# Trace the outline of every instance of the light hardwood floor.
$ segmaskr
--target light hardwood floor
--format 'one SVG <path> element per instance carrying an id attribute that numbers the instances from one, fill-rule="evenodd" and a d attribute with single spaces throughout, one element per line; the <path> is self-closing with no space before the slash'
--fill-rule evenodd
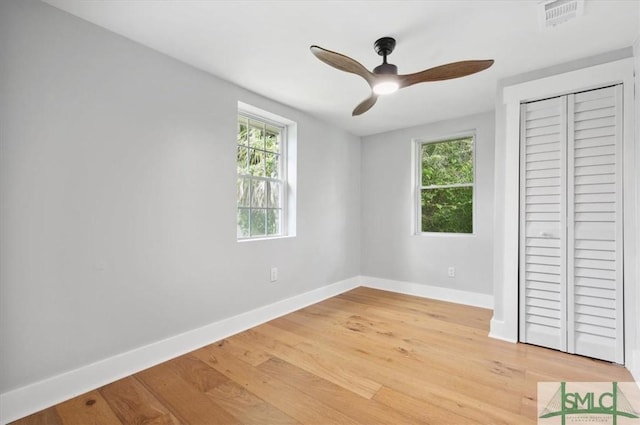
<path id="1" fill-rule="evenodd" d="M 360 288 L 288 315 L 136 374 L 18 421 L 18 425 L 161 424 L 494 424 L 535 424 L 537 381 L 632 381 L 630 374 L 620 366 L 529 345 L 509 343 L 487 338 L 491 310 Z"/>

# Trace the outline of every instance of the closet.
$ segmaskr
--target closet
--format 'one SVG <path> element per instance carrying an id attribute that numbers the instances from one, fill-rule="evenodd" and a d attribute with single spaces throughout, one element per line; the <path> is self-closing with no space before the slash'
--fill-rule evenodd
<path id="1" fill-rule="evenodd" d="M 519 339 L 523 342 L 619 363 L 624 363 L 623 336 L 623 277 L 622 104 L 622 84 L 521 104 L 520 157 Z"/>

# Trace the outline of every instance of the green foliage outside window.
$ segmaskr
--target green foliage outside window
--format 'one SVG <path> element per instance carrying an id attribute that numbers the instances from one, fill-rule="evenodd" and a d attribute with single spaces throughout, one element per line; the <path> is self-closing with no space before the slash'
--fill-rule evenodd
<path id="1" fill-rule="evenodd" d="M 473 136 L 445 141 L 422 144 L 420 152 L 421 166 L 421 187 L 420 191 L 421 211 L 421 232 L 460 233 L 473 233 L 473 184 L 474 180 L 473 159 Z"/>

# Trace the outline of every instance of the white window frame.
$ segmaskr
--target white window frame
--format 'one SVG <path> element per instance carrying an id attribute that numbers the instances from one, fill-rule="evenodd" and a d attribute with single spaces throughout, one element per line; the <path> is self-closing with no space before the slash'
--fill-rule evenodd
<path id="1" fill-rule="evenodd" d="M 257 121 L 270 126 L 277 127 L 280 131 L 280 149 L 279 174 L 280 178 L 273 178 L 265 176 L 256 176 L 249 174 L 241 175 L 236 172 L 236 186 L 237 180 L 241 177 L 268 182 L 276 182 L 280 183 L 281 190 L 280 197 L 280 232 L 276 234 L 252 235 L 249 229 L 249 235 L 244 237 L 239 236 L 236 229 L 236 237 L 238 242 L 252 241 L 270 239 L 275 239 L 293 236 L 291 231 L 292 225 L 289 215 L 291 209 L 290 194 L 291 190 L 288 178 L 289 162 L 290 129 L 292 128 L 292 122 L 257 108 L 239 102 L 236 118 L 236 126 L 240 117 L 244 117 L 250 120 Z M 238 211 L 242 208 L 238 205 L 237 194 L 236 197 L 236 228 L 237 223 Z M 248 206 L 249 220 L 251 230 L 251 206 Z M 236 149 L 239 146 L 236 140 Z M 237 126 L 236 128 L 236 139 L 237 137 Z M 270 208 L 264 207 L 266 211 Z"/>
<path id="2" fill-rule="evenodd" d="M 476 145 L 477 139 L 475 130 L 471 130 L 436 138 L 424 138 L 414 139 L 413 155 L 414 159 L 413 163 L 414 173 L 414 234 L 432 237 L 437 237 L 441 236 L 450 237 L 467 237 L 476 235 L 476 209 L 477 204 L 476 195 L 476 182 L 477 178 L 476 161 Z M 472 187 L 472 233 L 432 232 L 422 232 L 422 214 L 421 195 L 423 189 L 448 188 L 455 187 Z M 472 138 L 472 151 L 473 183 L 422 186 L 422 149 L 423 145 L 437 143 L 443 143 L 467 138 Z"/>

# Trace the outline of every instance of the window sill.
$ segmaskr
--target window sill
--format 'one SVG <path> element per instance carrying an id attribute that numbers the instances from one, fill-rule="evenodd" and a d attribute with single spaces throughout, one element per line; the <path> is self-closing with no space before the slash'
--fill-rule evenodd
<path id="1" fill-rule="evenodd" d="M 435 238 L 446 237 L 460 238 L 471 237 L 477 237 L 477 233 L 455 233 L 433 232 L 422 232 L 420 233 L 415 233 L 414 236 L 427 237 L 437 237 Z"/>
<path id="2" fill-rule="evenodd" d="M 252 242 L 261 241 L 268 241 L 273 240 L 288 239 L 293 238 L 296 236 L 294 235 L 280 235 L 278 236 L 273 236 L 257 237 L 249 238 L 237 239 L 237 242 L 240 243 Z"/>

